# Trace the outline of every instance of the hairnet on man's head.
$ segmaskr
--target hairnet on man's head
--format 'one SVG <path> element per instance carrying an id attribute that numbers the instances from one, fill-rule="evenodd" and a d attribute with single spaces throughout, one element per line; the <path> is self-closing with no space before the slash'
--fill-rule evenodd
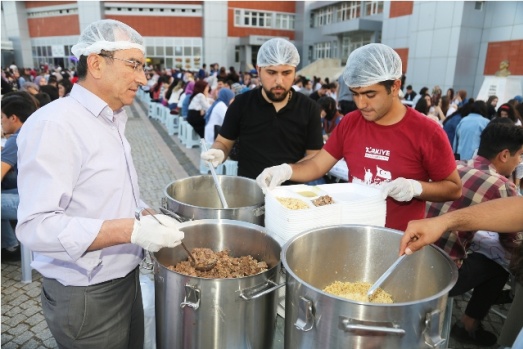
<path id="1" fill-rule="evenodd" d="M 278 38 L 274 38 L 265 42 L 259 49 L 257 57 L 257 65 L 260 67 L 283 65 L 290 65 L 296 67 L 300 62 L 300 57 L 297 49 L 292 43 L 284 39 Z"/>
<path id="2" fill-rule="evenodd" d="M 92 54 L 99 54 L 102 50 L 107 51 L 112 51 L 128 49 L 138 49 L 145 53 L 145 49 L 142 36 L 135 30 L 126 24 L 115 20 L 107 19 L 91 23 L 81 34 L 78 43 L 71 48 L 71 52 L 78 58 Z"/>
<path id="3" fill-rule="evenodd" d="M 384 81 L 400 79 L 402 75 L 402 62 L 397 52 L 387 45 L 377 43 L 373 43 L 361 47 L 353 51 L 349 56 L 346 65 L 342 74 L 343 79 L 348 86 L 353 88 L 370 86 Z"/>

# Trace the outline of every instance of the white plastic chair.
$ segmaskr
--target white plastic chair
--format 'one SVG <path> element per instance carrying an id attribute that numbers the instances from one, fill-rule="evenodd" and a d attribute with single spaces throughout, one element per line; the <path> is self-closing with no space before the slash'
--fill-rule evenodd
<path id="1" fill-rule="evenodd" d="M 20 243 L 21 251 L 21 265 L 22 273 L 21 282 L 24 283 L 31 283 L 32 281 L 32 270 L 31 263 L 33 259 L 33 254 L 31 250 Z"/>

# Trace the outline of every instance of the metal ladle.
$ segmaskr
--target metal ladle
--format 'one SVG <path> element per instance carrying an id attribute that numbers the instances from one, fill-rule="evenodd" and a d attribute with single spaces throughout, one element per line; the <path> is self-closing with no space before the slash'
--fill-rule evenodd
<path id="1" fill-rule="evenodd" d="M 211 161 L 206 161 L 209 168 L 214 181 L 215 186 L 217 190 L 220 200 L 224 209 L 230 208 L 229 207 L 227 203 L 223 192 L 220 184 L 214 167 Z M 200 142 L 203 150 L 206 151 L 208 150 L 207 145 L 204 139 L 202 138 L 201 137 Z"/>
<path id="2" fill-rule="evenodd" d="M 181 240 L 181 244 L 184 249 L 187 253 L 191 260 L 191 263 L 196 270 L 201 271 L 208 271 L 212 269 L 216 265 L 217 261 L 217 259 L 212 260 L 212 261 L 207 264 L 198 263 L 195 258 L 190 251 L 183 242 Z M 142 209 L 149 213 L 160 225 L 165 226 L 157 217 L 155 217 L 154 213 L 147 208 Z"/>
<path id="3" fill-rule="evenodd" d="M 378 279 L 370 288 L 367 293 L 367 297 L 370 301 L 370 298 L 381 285 L 392 273 L 400 263 L 400 262 L 408 255 L 404 254 L 398 258 Z"/>

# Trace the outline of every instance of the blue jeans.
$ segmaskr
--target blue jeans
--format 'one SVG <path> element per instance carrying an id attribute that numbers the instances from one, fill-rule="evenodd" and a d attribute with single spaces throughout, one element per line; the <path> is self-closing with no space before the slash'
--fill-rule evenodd
<path id="1" fill-rule="evenodd" d="M 19 203 L 19 197 L 17 189 L 2 190 L 1 193 L 1 248 L 8 248 L 15 247 L 19 245 L 19 243 L 16 237 L 14 230 L 11 225 L 11 220 L 17 220 L 17 210 Z"/>

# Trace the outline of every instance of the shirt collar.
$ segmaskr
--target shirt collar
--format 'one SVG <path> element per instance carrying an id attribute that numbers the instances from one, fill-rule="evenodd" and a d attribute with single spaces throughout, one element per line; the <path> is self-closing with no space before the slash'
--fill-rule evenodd
<path id="1" fill-rule="evenodd" d="M 494 173 L 498 173 L 492 162 L 486 158 L 483 157 L 479 155 L 475 155 L 472 159 L 465 161 L 463 161 L 464 165 L 467 166 L 481 170 L 489 170 L 489 171 Z"/>
<path id="2" fill-rule="evenodd" d="M 80 104 L 89 111 L 92 115 L 96 117 L 101 116 L 105 117 L 109 122 L 114 122 L 115 116 L 119 114 L 124 108 L 114 111 L 109 107 L 107 103 L 90 91 L 82 86 L 78 84 L 74 84 L 69 96 L 76 100 Z"/>

